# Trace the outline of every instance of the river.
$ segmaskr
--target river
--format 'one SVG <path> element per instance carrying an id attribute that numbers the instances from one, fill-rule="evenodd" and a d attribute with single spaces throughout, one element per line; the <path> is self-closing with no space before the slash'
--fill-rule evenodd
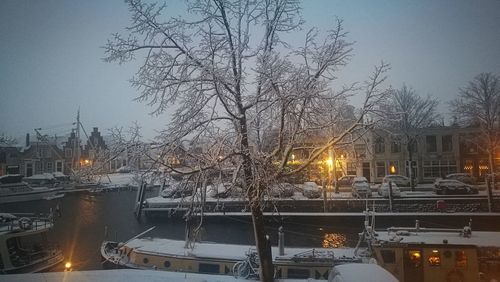
<path id="1" fill-rule="evenodd" d="M 151 227 L 157 228 L 147 235 L 166 238 L 183 240 L 185 236 L 186 223 L 181 220 L 157 219 L 148 219 L 144 217 L 139 221 L 134 217 L 133 208 L 137 192 L 129 191 L 103 193 L 96 195 L 71 193 L 60 199 L 3 204 L 0 208 L 0 212 L 21 213 L 42 213 L 47 214 L 51 208 L 55 211 L 56 205 L 60 205 L 61 215 L 57 220 L 54 227 L 49 234 L 49 240 L 61 247 L 67 260 L 71 261 L 75 270 L 90 270 L 101 269 L 101 261 L 99 251 L 100 243 L 107 238 L 112 240 L 125 241 Z M 277 245 L 277 231 L 280 224 L 285 228 L 285 241 L 287 246 L 305 246 L 310 247 L 333 246 L 354 246 L 357 241 L 357 233 L 362 230 L 363 218 L 340 217 L 328 219 L 308 220 L 287 219 L 279 220 L 273 219 L 268 222 L 266 229 L 271 238 L 273 244 Z M 253 244 L 253 228 L 249 218 L 245 220 L 228 217 L 222 217 L 215 219 L 206 219 L 203 225 L 202 240 L 221 243 L 244 244 Z M 382 228 L 384 224 L 409 226 L 414 223 L 399 220 L 382 223 Z M 430 225 L 444 226 L 438 222 L 454 223 L 448 220 L 439 219 Z M 156 195 L 158 191 L 149 191 L 146 197 Z M 450 227 L 458 227 L 456 224 L 465 223 L 462 218 Z M 495 223 L 491 230 L 498 230 L 499 226 Z"/>

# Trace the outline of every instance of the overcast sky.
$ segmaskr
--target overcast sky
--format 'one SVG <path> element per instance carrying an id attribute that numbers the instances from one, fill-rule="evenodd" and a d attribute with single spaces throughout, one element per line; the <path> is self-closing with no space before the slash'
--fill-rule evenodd
<path id="1" fill-rule="evenodd" d="M 127 83 L 137 69 L 138 63 L 122 65 L 104 63 L 101 59 L 105 56 L 102 47 L 113 32 L 121 32 L 129 23 L 130 16 L 126 4 L 118 0 L 0 0 L 0 132 L 17 137 L 32 132 L 34 128 L 42 128 L 44 133 L 63 135 L 69 133 L 80 106 L 82 123 L 89 132 L 92 127 L 98 127 L 104 133 L 113 126 L 127 126 L 136 120 L 143 128 L 144 137 L 151 138 L 168 120 L 168 115 L 153 117 L 148 114 L 152 109 L 132 100 L 139 94 Z M 481 72 L 492 72 L 500 76 L 500 0 L 424 0 L 360 1 L 304 0 L 303 11 L 306 27 L 316 26 L 323 30 L 330 27 L 335 16 L 343 19 L 345 28 L 349 33 L 349 40 L 356 42 L 353 61 L 338 75 L 342 82 L 364 81 L 376 64 L 383 60 L 391 64 L 392 68 L 389 74 L 389 83 L 397 89 L 405 83 L 423 95 L 429 94 L 440 98 L 442 112 L 447 110 L 446 102 L 454 98 L 460 88 Z M 182 14 L 182 1 L 166 1 L 172 15 Z"/>

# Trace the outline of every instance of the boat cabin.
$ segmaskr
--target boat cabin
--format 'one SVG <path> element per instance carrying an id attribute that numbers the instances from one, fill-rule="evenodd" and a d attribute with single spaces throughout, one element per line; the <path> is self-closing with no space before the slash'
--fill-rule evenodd
<path id="1" fill-rule="evenodd" d="M 44 219 L 38 219 L 23 217 L 19 218 L 9 214 L 0 214 L 0 273 L 28 273 L 37 272 L 54 266 L 63 260 L 62 252 L 47 241 L 47 232 L 54 225 L 51 221 Z"/>
<path id="2" fill-rule="evenodd" d="M 374 254 L 378 263 L 384 268 L 395 275 L 399 281 L 413 282 L 422 281 L 479 281 L 479 267 L 476 247 L 471 245 L 452 245 L 442 244 L 438 245 L 416 244 L 404 244 L 397 243 L 393 244 L 383 244 L 378 247 L 374 248 Z"/>
<path id="3" fill-rule="evenodd" d="M 500 232 L 472 231 L 470 224 L 462 229 L 436 228 L 421 228 L 417 220 L 415 227 L 391 227 L 385 232 L 375 232 L 372 236 L 371 248 L 374 256 L 380 265 L 392 273 L 401 281 L 413 282 L 420 281 L 489 281 L 493 279 L 500 280 Z"/>

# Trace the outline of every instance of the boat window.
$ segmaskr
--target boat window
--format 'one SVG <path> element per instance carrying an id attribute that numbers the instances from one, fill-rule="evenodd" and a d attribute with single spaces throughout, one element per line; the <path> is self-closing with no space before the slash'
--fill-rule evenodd
<path id="1" fill-rule="evenodd" d="M 441 264 L 441 258 L 439 250 L 432 250 L 432 252 L 428 258 L 429 267 L 430 266 L 440 266 Z"/>
<path id="2" fill-rule="evenodd" d="M 456 267 L 466 267 L 467 265 L 467 257 L 465 253 L 466 252 L 462 250 L 460 251 L 456 251 L 455 254 L 455 263 Z"/>
<path id="3" fill-rule="evenodd" d="M 384 263 L 394 263 L 396 262 L 395 251 L 393 250 L 381 250 L 381 255 Z"/>
<path id="4" fill-rule="evenodd" d="M 165 261 L 164 263 L 164 267 L 167 268 L 168 268 L 172 265 L 171 264 L 169 261 Z"/>
<path id="5" fill-rule="evenodd" d="M 287 278 L 303 279 L 310 278 L 310 273 L 309 269 L 303 269 L 289 268 L 287 274 Z"/>
<path id="6" fill-rule="evenodd" d="M 416 268 L 420 267 L 421 265 L 421 261 L 422 255 L 421 257 L 421 252 L 417 250 L 413 250 L 409 251 L 409 261 L 412 266 Z"/>
<path id="7" fill-rule="evenodd" d="M 199 272 L 202 273 L 217 273 L 221 272 L 218 270 L 220 269 L 219 264 L 213 264 L 203 263 L 199 263 Z"/>
<path id="8" fill-rule="evenodd" d="M 144 264 L 148 264 L 149 262 L 149 260 L 146 256 L 144 259 L 143 257 L 143 262 Z"/>

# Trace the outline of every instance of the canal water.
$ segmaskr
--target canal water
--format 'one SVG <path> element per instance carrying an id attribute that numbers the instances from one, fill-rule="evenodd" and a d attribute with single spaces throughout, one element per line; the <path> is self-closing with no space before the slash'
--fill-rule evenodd
<path id="1" fill-rule="evenodd" d="M 55 226 L 49 234 L 49 240 L 57 244 L 62 249 L 67 260 L 72 261 L 75 270 L 89 270 L 102 269 L 99 248 L 102 241 L 107 239 L 112 240 L 125 241 L 153 226 L 157 227 L 147 235 L 165 238 L 184 240 L 187 223 L 182 220 L 173 220 L 165 218 L 150 219 L 143 217 L 140 221 L 135 218 L 133 211 L 136 195 L 134 191 L 106 192 L 98 195 L 68 193 L 65 197 L 58 199 L 4 204 L 0 205 L 0 212 L 47 214 L 51 209 L 55 211 L 58 204 L 62 215 L 56 218 Z M 285 231 L 285 241 L 287 246 L 322 247 L 320 246 L 339 247 L 345 246 L 350 247 L 355 246 L 363 224 L 363 217 L 339 217 L 334 219 L 302 220 L 286 218 L 269 220 L 266 229 L 271 238 L 272 244 L 277 245 L 277 235 L 279 226 L 283 226 Z M 212 218 L 205 218 L 203 225 L 202 240 L 220 243 L 239 244 L 254 244 L 253 229 L 250 218 L 246 219 L 225 216 L 216 219 Z M 407 226 L 414 223 L 391 220 L 381 225 L 398 225 Z M 156 196 L 158 191 L 149 191 L 146 197 Z M 439 222 L 429 224 L 444 227 Z M 450 223 L 447 219 L 437 221 Z M 496 225 L 493 230 L 499 230 Z"/>
<path id="2" fill-rule="evenodd" d="M 153 226 L 157 227 L 147 236 L 184 240 L 185 236 L 186 224 L 183 220 L 171 220 L 166 218 L 148 219 L 143 216 L 141 222 L 136 219 L 133 212 L 136 192 L 132 191 L 122 191 L 104 193 L 97 195 L 71 193 L 62 198 L 48 201 L 44 200 L 27 202 L 2 204 L 0 208 L 0 212 L 48 214 L 51 209 L 55 211 L 58 204 L 62 215 L 56 218 L 55 227 L 49 232 L 49 240 L 62 248 L 66 259 L 73 263 L 74 269 L 81 270 L 90 270 L 101 269 L 101 263 L 99 249 L 101 242 L 107 238 L 111 240 L 125 241 Z M 352 245 L 356 242 L 349 242 L 349 233 L 355 236 L 360 231 L 361 225 L 353 229 L 338 228 L 336 233 L 326 230 L 324 226 L 311 223 L 291 223 L 284 222 L 284 227 L 286 231 L 286 243 L 291 246 L 305 246 L 318 247 L 322 246 L 323 234 L 328 231 L 330 241 L 335 240 L 337 245 Z M 222 218 L 205 220 L 202 226 L 202 240 L 221 243 L 242 244 L 253 244 L 253 229 L 250 219 L 224 217 Z M 270 222 L 266 228 L 273 239 L 273 244 L 277 244 L 277 230 L 282 222 Z M 150 191 L 146 197 L 157 195 L 157 191 Z"/>

